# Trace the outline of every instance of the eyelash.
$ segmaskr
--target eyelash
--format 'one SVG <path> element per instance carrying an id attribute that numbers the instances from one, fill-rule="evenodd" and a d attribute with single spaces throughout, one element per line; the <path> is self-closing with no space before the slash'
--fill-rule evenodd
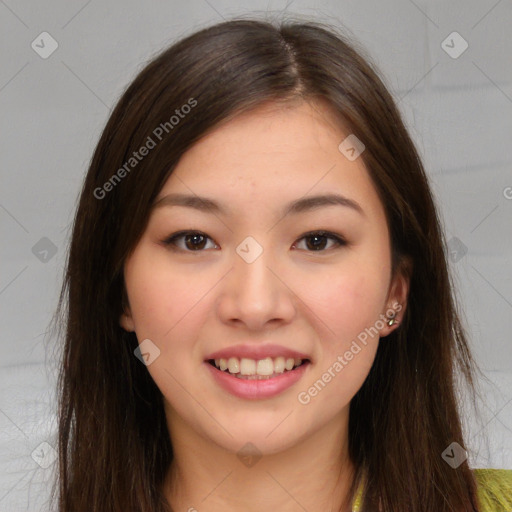
<path id="1" fill-rule="evenodd" d="M 175 241 L 187 235 L 199 235 L 211 240 L 213 240 L 207 235 L 200 231 L 181 231 L 171 235 L 162 241 L 164 245 L 169 247 L 172 251 L 179 251 L 193 253 L 198 252 L 196 253 L 204 252 L 204 249 L 192 250 L 178 248 Z M 316 236 L 333 240 L 337 243 L 337 248 L 347 245 L 346 241 L 340 236 L 328 231 L 321 230 L 317 231 L 312 231 L 304 234 L 297 240 L 301 240 L 305 238 Z M 321 250 L 313 251 L 305 251 L 310 253 L 322 252 L 326 252 L 326 248 Z"/>

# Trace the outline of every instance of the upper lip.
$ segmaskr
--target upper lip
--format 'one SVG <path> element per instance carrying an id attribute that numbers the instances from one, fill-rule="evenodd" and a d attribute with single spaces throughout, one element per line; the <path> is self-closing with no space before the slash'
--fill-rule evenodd
<path id="1" fill-rule="evenodd" d="M 206 357 L 206 360 L 236 357 L 240 359 L 243 358 L 258 360 L 264 359 L 268 357 L 273 358 L 281 356 L 288 358 L 310 359 L 309 355 L 278 345 L 272 344 L 260 345 L 240 344 L 217 351 L 210 354 Z"/>

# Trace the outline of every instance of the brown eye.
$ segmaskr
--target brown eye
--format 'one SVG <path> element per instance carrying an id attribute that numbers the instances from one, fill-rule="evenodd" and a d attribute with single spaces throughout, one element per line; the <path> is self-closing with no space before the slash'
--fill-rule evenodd
<path id="1" fill-rule="evenodd" d="M 181 231 L 170 236 L 163 241 L 164 245 L 169 246 L 174 250 L 180 250 L 186 252 L 203 252 L 207 245 L 207 241 L 212 239 L 205 234 L 199 231 Z M 298 240 L 306 240 L 306 252 L 325 252 L 327 244 L 329 240 L 334 241 L 334 248 L 346 245 L 345 240 L 339 236 L 333 233 L 322 231 L 318 231 L 305 234 Z M 184 239 L 184 246 L 177 242 Z"/>
<path id="2" fill-rule="evenodd" d="M 336 247 L 346 245 L 346 242 L 340 237 L 332 233 L 322 231 L 306 233 L 300 240 L 309 240 L 310 242 L 306 242 L 306 245 L 308 252 L 321 252 L 325 251 L 326 242 L 330 240 L 334 241 Z"/>
<path id="3" fill-rule="evenodd" d="M 206 239 L 206 237 L 200 234 L 192 234 L 188 235 L 185 235 L 185 239 L 184 237 L 186 247 L 193 250 L 198 249 L 203 249 L 205 245 Z"/>
<path id="4" fill-rule="evenodd" d="M 201 252 L 205 247 L 207 240 L 212 240 L 207 235 L 201 232 L 195 231 L 183 231 L 172 235 L 163 241 L 164 244 L 168 246 L 172 246 L 173 250 L 175 248 L 188 252 Z M 185 243 L 184 247 L 179 245 L 176 241 L 183 239 Z"/>

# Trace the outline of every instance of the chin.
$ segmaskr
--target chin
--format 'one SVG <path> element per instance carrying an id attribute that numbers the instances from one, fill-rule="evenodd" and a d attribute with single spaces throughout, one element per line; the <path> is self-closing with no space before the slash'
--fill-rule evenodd
<path id="1" fill-rule="evenodd" d="M 248 423 L 247 425 L 240 424 L 237 428 L 228 428 L 229 435 L 222 429 L 214 433 L 210 433 L 210 439 L 225 450 L 232 452 L 238 455 L 243 455 L 244 450 L 249 452 L 254 451 L 261 455 L 269 455 L 279 453 L 285 451 L 299 443 L 306 433 L 300 433 L 297 428 L 289 429 L 294 426 L 291 422 L 287 427 L 279 423 L 284 419 L 281 417 L 276 420 L 275 417 L 272 422 L 261 422 L 257 425 Z"/>

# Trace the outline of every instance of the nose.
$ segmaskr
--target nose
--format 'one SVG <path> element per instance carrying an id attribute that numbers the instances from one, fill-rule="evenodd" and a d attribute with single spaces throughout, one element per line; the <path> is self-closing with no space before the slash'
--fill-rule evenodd
<path id="1" fill-rule="evenodd" d="M 264 247 L 262 252 L 254 261 L 250 262 L 235 252 L 232 259 L 233 264 L 231 270 L 222 281 L 217 305 L 219 317 L 226 323 L 245 325 L 247 330 L 256 331 L 264 329 L 271 324 L 285 324 L 291 321 L 296 313 L 296 305 L 297 298 L 291 289 L 290 279 L 284 276 L 283 265 L 278 263 L 271 250 Z"/>

